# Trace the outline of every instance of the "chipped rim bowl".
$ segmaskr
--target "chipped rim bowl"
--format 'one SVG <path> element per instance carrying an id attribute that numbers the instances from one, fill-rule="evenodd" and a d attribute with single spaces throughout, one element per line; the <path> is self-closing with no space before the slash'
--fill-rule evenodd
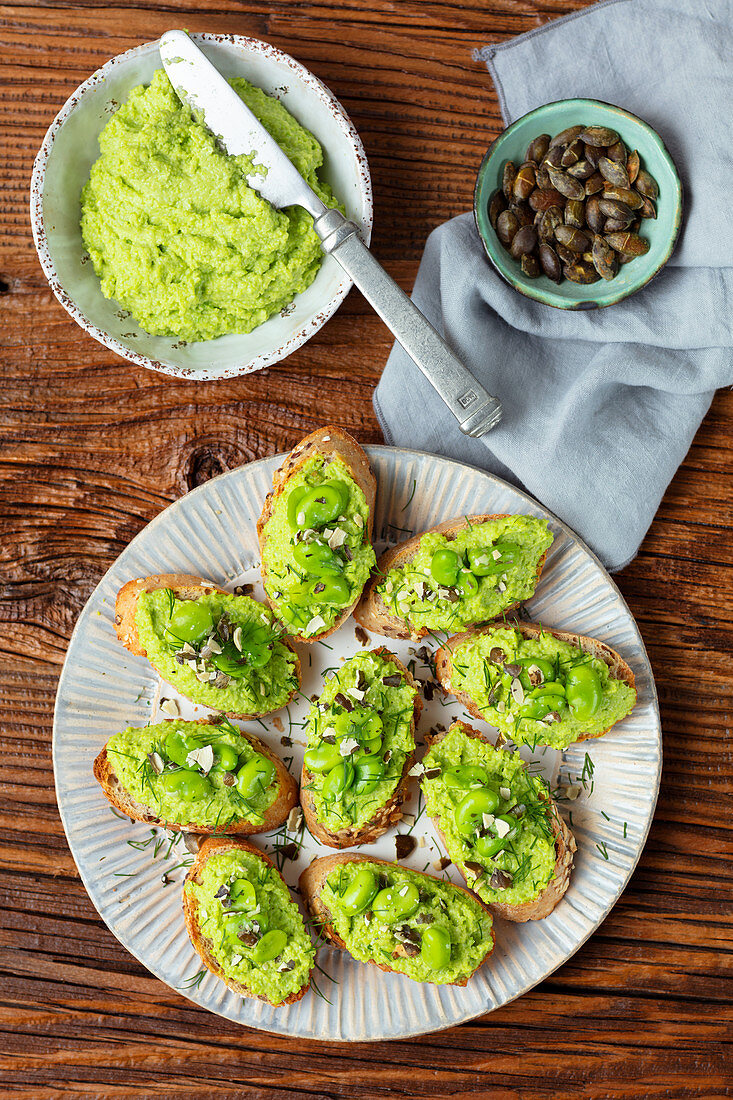
<path id="1" fill-rule="evenodd" d="M 252 372 L 281 361 L 314 335 L 342 303 L 353 283 L 332 256 L 326 256 L 313 283 L 289 305 L 248 334 L 233 334 L 194 343 L 148 334 L 113 300 L 105 299 L 83 245 L 80 228 L 80 191 L 99 152 L 97 135 L 134 86 L 149 82 L 154 71 L 161 68 L 158 39 L 136 47 L 111 59 L 75 90 L 54 119 L 35 159 L 30 190 L 30 209 L 33 237 L 43 270 L 58 301 L 89 335 L 129 362 L 176 377 L 194 380 L 228 378 Z M 324 151 L 323 175 L 345 206 L 347 215 L 358 224 L 367 245 L 371 236 L 373 209 L 370 173 L 363 145 L 348 115 L 329 89 L 303 65 L 265 41 L 236 35 L 194 34 L 190 35 L 227 77 L 242 76 L 281 100 L 293 116 L 316 136 Z"/>
<path id="2" fill-rule="evenodd" d="M 527 297 L 557 308 L 572 310 L 603 308 L 620 301 L 642 288 L 661 270 L 673 252 L 682 221 L 682 185 L 673 161 L 661 138 L 649 124 L 621 107 L 591 99 L 575 98 L 546 104 L 522 116 L 504 130 L 490 146 L 481 163 L 475 185 L 473 209 L 476 226 L 489 259 L 503 280 Z M 506 159 L 521 165 L 530 141 L 541 133 L 555 134 L 576 123 L 607 126 L 618 131 L 629 150 L 638 149 L 643 165 L 660 185 L 656 220 L 644 219 L 640 232 L 650 240 L 650 252 L 622 266 L 614 279 L 583 286 L 564 280 L 559 286 L 543 275 L 535 279 L 528 278 L 500 242 L 488 217 L 488 205 L 491 195 L 501 184 L 501 173 Z"/>

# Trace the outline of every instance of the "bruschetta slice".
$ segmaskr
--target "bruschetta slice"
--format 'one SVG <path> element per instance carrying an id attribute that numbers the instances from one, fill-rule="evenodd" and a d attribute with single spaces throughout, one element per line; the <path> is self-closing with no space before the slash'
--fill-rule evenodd
<path id="1" fill-rule="evenodd" d="M 184 918 L 191 942 L 208 969 L 238 995 L 259 999 L 277 1007 L 298 1002 L 308 990 L 315 961 L 315 949 L 300 912 L 284 880 L 267 855 L 243 839 L 212 837 L 204 841 L 185 879 L 183 893 Z"/>
<path id="2" fill-rule="evenodd" d="M 375 633 L 392 637 L 418 640 L 435 631 L 453 632 L 493 618 L 514 607 L 534 593 L 553 537 L 545 520 L 525 515 L 485 514 L 465 516 L 445 522 L 432 529 L 400 543 L 380 556 L 375 570 L 354 613 L 361 626 Z"/>
<path id="3" fill-rule="evenodd" d="M 400 973 L 418 982 L 463 986 L 488 957 L 494 948 L 492 918 L 486 906 L 467 890 L 444 880 L 372 857 L 353 853 L 341 853 L 315 859 L 300 876 L 299 885 L 302 896 L 317 925 L 328 940 L 360 961 L 378 966 L 383 971 Z"/>
<path id="4" fill-rule="evenodd" d="M 360 597 L 375 561 L 372 544 L 376 483 L 367 456 L 355 439 L 338 427 L 329 426 L 313 432 L 296 446 L 273 476 L 273 490 L 267 495 L 257 526 L 261 555 L 262 578 L 269 604 L 295 640 L 308 643 L 324 639 L 347 620 Z"/>
<path id="5" fill-rule="evenodd" d="M 426 807 L 449 856 L 471 888 L 495 914 L 517 923 L 544 918 L 555 908 L 568 888 L 577 843 L 561 817 L 547 786 L 540 776 L 530 774 L 519 755 L 494 746 L 477 731 L 461 722 L 455 722 L 447 731 L 426 737 L 430 749 L 421 762 L 421 783 Z"/>
<path id="6" fill-rule="evenodd" d="M 404 665 L 386 648 L 357 653 L 330 676 L 317 700 L 312 704 L 306 726 L 307 745 L 301 779 L 301 803 L 309 830 L 319 842 L 337 848 L 372 842 L 401 819 L 415 748 L 415 730 L 422 708 L 418 684 Z"/>
<path id="7" fill-rule="evenodd" d="M 134 820 L 205 835 L 224 832 L 241 835 L 271 831 L 283 824 L 298 800 L 297 784 L 283 763 L 257 736 L 239 730 L 227 719 L 182 720 L 170 719 L 151 726 L 128 729 L 111 737 L 94 762 L 94 774 L 110 804 Z"/>
<path id="8" fill-rule="evenodd" d="M 473 716 L 484 719 L 517 744 L 546 745 L 560 750 L 585 739 L 600 737 L 631 712 L 637 700 L 633 670 L 615 650 L 599 640 L 570 632 L 551 629 L 537 623 L 493 623 L 452 636 L 436 653 L 436 674 L 443 688 L 453 694 Z"/>
<path id="9" fill-rule="evenodd" d="M 300 660 L 269 607 L 245 595 L 233 595 L 198 577 L 180 574 L 163 574 L 130 581 L 121 588 L 116 599 L 115 629 L 121 642 L 132 654 L 146 656 L 164 680 L 189 699 L 237 719 L 257 718 L 283 708 L 300 689 Z"/>

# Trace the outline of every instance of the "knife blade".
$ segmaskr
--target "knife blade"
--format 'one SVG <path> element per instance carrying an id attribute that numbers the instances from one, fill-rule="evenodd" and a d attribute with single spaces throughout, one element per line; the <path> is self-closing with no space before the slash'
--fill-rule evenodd
<path id="1" fill-rule="evenodd" d="M 480 385 L 423 315 L 373 257 L 360 238 L 358 227 L 335 209 L 327 208 L 298 172 L 294 165 L 226 80 L 183 30 L 166 31 L 160 41 L 160 55 L 169 79 L 179 98 L 194 111 L 230 155 L 252 157 L 253 169 L 245 172 L 248 184 L 277 208 L 294 205 L 302 206 L 311 214 L 324 251 L 335 258 L 355 283 L 453 413 L 463 434 L 480 438 L 502 419 L 501 403 Z"/>

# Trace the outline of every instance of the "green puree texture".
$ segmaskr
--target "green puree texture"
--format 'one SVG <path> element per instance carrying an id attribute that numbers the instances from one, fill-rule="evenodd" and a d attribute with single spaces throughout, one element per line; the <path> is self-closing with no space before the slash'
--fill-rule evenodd
<path id="1" fill-rule="evenodd" d="M 135 618 L 140 640 L 149 660 L 164 679 L 193 701 L 226 713 L 254 715 L 267 714 L 285 705 L 297 684 L 295 654 L 281 641 L 273 642 L 270 661 L 261 668 L 250 670 L 245 678 L 233 679 L 226 688 L 216 688 L 210 683 L 200 682 L 191 668 L 176 661 L 176 651 L 166 640 L 164 634 L 169 620 L 170 604 L 169 589 L 140 593 Z M 269 608 L 248 597 L 213 592 L 199 597 L 198 602 L 210 608 L 215 622 L 226 612 L 233 626 L 260 623 L 275 628 L 277 624 Z"/>
<path id="2" fill-rule="evenodd" d="M 247 820 L 257 823 L 262 821 L 264 813 L 276 798 L 279 786 L 277 780 L 269 787 L 244 801 L 237 793 L 236 788 L 224 785 L 225 772 L 215 766 L 206 777 L 211 787 L 211 793 L 205 801 L 193 802 L 177 792 L 169 791 L 148 760 L 148 754 L 157 752 L 166 763 L 165 738 L 174 729 L 184 736 L 195 738 L 199 746 L 212 745 L 215 755 L 219 744 L 235 748 L 242 766 L 255 755 L 255 751 L 246 738 L 236 732 L 235 727 L 204 725 L 175 719 L 142 728 L 130 728 L 112 737 L 107 744 L 107 754 L 120 783 L 138 803 L 150 807 L 161 821 L 185 825 L 193 824 L 206 827 L 225 826 L 234 821 Z"/>
<path id="3" fill-rule="evenodd" d="M 509 607 L 533 595 L 536 585 L 536 574 L 538 562 L 553 540 L 546 521 L 527 516 L 517 515 L 493 520 L 460 529 L 454 538 L 448 539 L 445 535 L 429 532 L 421 538 L 417 554 L 409 563 L 389 570 L 385 579 L 376 590 L 393 615 L 419 627 L 450 632 L 460 631 L 466 626 L 493 618 Z M 520 548 L 519 556 L 504 574 L 478 577 L 478 591 L 472 596 L 463 596 L 456 603 L 440 596 L 440 587 L 431 577 L 430 564 L 436 550 L 446 546 L 461 556 L 468 548 L 490 547 L 498 540 L 517 544 Z"/>
<path id="4" fill-rule="evenodd" d="M 321 792 L 325 776 L 319 773 L 312 776 L 311 789 L 318 820 L 333 832 L 354 826 L 358 827 L 372 818 L 379 808 L 385 804 L 394 792 L 400 780 L 406 757 L 414 752 L 415 742 L 411 729 L 416 689 L 403 680 L 404 674 L 395 663 L 371 652 L 363 652 L 352 657 L 326 681 L 323 691 L 309 713 L 306 733 L 308 748 L 317 745 L 337 714 L 344 709 L 333 701 L 338 692 L 348 696 L 349 688 L 356 687 L 360 671 L 369 683 L 362 705 L 375 708 L 382 719 L 384 731 L 380 755 L 391 753 L 383 778 L 372 792 L 357 796 L 348 789 L 339 800 L 326 801 Z M 386 686 L 381 678 L 398 673 L 402 679 L 401 686 Z"/>
<path id="5" fill-rule="evenodd" d="M 468 737 L 458 724 L 454 724 L 445 736 L 430 749 L 423 760 L 426 769 L 438 768 L 441 774 L 434 778 L 423 777 L 422 784 L 427 812 L 432 819 L 439 818 L 448 854 L 454 862 L 464 864 L 466 860 L 481 864 L 487 873 L 470 883 L 472 888 L 487 904 L 498 903 L 517 905 L 536 899 L 553 877 L 556 854 L 554 840 L 541 796 L 545 788 L 542 779 L 528 774 L 524 763 L 519 756 L 494 747 L 481 739 Z M 480 765 L 486 770 L 492 784 L 510 789 L 511 797 L 502 807 L 501 813 L 518 804 L 526 805 L 526 813 L 520 818 L 521 832 L 511 842 L 511 846 L 490 859 L 481 859 L 455 826 L 455 807 L 465 792 L 451 792 L 442 777 L 444 771 L 459 764 Z M 495 868 L 507 872 L 513 876 L 512 887 L 499 890 L 489 886 L 488 881 Z"/>
<path id="6" fill-rule="evenodd" d="M 205 864 L 200 884 L 188 881 L 183 889 L 198 902 L 201 931 L 214 957 L 221 966 L 226 976 L 244 985 L 254 996 L 264 996 L 273 1003 L 280 1003 L 301 989 L 308 981 L 315 958 L 315 950 L 298 909 L 280 875 L 256 856 L 242 850 L 230 850 L 210 857 Z M 252 920 L 257 920 L 263 932 L 279 929 L 287 934 L 288 940 L 282 954 L 275 959 L 259 964 L 252 960 L 253 948 L 245 946 L 237 935 L 238 929 L 250 927 Z M 221 901 L 214 896 L 222 884 L 245 878 L 255 886 L 258 909 L 251 917 L 240 912 L 227 915 Z M 279 971 L 278 967 L 294 962 L 293 970 Z"/>
<path id="7" fill-rule="evenodd" d="M 81 194 L 81 233 L 106 297 L 116 299 L 149 333 L 199 342 L 230 333 L 248 333 L 312 284 L 323 257 L 310 215 L 297 205 L 279 212 L 247 185 L 245 174 L 252 164 L 249 158 L 227 156 L 218 146 L 213 135 L 179 101 L 164 70 L 158 70 L 149 85 L 136 87 L 103 129 L 99 138 L 101 153 Z M 233 79 L 231 84 L 328 207 L 339 205 L 327 185 L 318 178 L 324 155 L 318 141 L 277 101 L 243 79 Z"/>
<path id="8" fill-rule="evenodd" d="M 353 862 L 330 874 L 321 892 L 321 900 L 332 915 L 331 923 L 351 954 L 359 961 L 386 965 L 417 981 L 441 984 L 459 982 L 467 978 L 477 967 L 485 955 L 491 940 L 492 918 L 475 900 L 451 884 L 395 865 L 386 867 L 367 862 Z M 412 916 L 390 924 L 374 913 L 369 921 L 364 913 L 351 917 L 340 907 L 339 898 L 354 875 L 362 868 L 374 869 L 381 878 L 383 886 L 399 889 L 412 882 L 420 892 L 420 906 Z M 393 954 L 400 944 L 394 930 L 406 925 L 420 935 L 432 924 L 440 925 L 449 932 L 451 943 L 450 964 L 441 970 L 433 970 L 419 954 L 412 958 Z"/>
<path id="9" fill-rule="evenodd" d="M 301 634 L 320 633 L 331 627 L 345 606 L 349 605 L 362 589 L 377 558 L 367 538 L 369 510 L 364 494 L 351 476 L 347 465 L 339 459 L 326 460 L 320 455 L 314 455 L 288 480 L 286 490 L 280 494 L 264 530 L 264 553 L 268 574 L 266 590 L 279 616 L 291 632 Z M 305 487 L 319 486 L 328 480 L 346 484 L 350 495 L 342 517 L 328 525 L 329 531 L 337 527 L 346 532 L 346 539 L 337 552 L 343 561 L 343 571 L 340 575 L 348 582 L 351 594 L 346 604 L 341 606 L 329 606 L 318 603 L 317 598 L 306 602 L 299 592 L 296 603 L 293 598 L 306 576 L 294 561 L 293 554 L 295 532 L 288 522 L 288 502 L 293 492 Z M 308 631 L 308 626 L 317 614 L 325 621 Z M 353 560 L 347 561 L 343 546 L 348 546 Z M 306 579 L 316 582 L 319 578 L 314 576 Z"/>
<path id="10" fill-rule="evenodd" d="M 477 635 L 455 648 L 452 657 L 451 691 L 464 692 L 473 700 L 485 719 L 512 739 L 516 744 L 547 745 L 556 749 L 562 749 L 577 741 L 583 734 L 598 735 L 631 712 L 636 700 L 636 693 L 627 683 L 611 678 L 607 664 L 602 660 L 591 657 L 578 647 L 545 633 L 534 639 L 526 639 L 516 630 L 498 629 Z M 510 688 L 512 677 L 489 660 L 489 654 L 496 646 L 503 650 L 508 664 L 514 664 L 518 658 L 541 657 L 557 663 L 560 681 L 563 682 L 563 671 L 576 663 L 589 664 L 598 674 L 601 681 L 602 695 L 599 707 L 592 716 L 581 721 L 568 710 L 563 711 L 559 722 L 547 722 L 518 716 L 519 705 L 512 699 Z M 502 711 L 488 701 L 489 684 L 494 685 L 498 678 L 501 686 L 495 693 L 495 702 L 504 702 Z"/>

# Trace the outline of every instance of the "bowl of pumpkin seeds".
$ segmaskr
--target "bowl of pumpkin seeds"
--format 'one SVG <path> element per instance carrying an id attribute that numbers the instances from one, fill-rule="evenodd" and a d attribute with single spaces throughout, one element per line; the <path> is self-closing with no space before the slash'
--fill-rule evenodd
<path id="1" fill-rule="evenodd" d="M 550 306 L 566 309 L 602 308 L 622 300 L 645 286 L 662 268 L 673 252 L 682 219 L 682 185 L 674 164 L 660 136 L 646 122 L 617 106 L 589 99 L 571 99 L 546 104 L 515 121 L 490 145 L 479 170 L 474 195 L 474 218 L 487 255 L 501 277 L 521 293 Z"/>

